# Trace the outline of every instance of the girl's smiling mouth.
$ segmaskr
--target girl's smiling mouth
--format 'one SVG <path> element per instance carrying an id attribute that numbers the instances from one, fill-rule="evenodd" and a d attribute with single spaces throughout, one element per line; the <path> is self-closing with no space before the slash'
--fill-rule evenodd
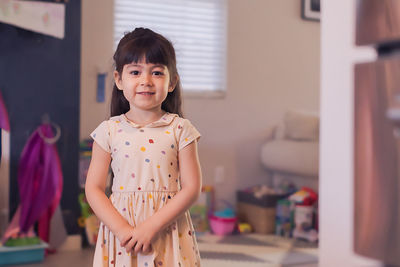
<path id="1" fill-rule="evenodd" d="M 156 93 L 152 92 L 138 92 L 137 94 L 148 96 L 150 95 L 154 95 Z"/>

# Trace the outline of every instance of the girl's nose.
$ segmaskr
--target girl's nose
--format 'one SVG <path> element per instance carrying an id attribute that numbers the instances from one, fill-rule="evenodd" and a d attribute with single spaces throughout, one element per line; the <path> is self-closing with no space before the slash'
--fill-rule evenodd
<path id="1" fill-rule="evenodd" d="M 151 75 L 145 74 L 142 76 L 141 83 L 139 83 L 143 86 L 151 86 Z"/>

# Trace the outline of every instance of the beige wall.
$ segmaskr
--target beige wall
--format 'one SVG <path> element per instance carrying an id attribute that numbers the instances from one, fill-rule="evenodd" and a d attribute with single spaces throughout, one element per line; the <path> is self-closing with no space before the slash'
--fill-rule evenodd
<path id="1" fill-rule="evenodd" d="M 320 23 L 301 20 L 300 14 L 300 1 L 244 0 L 228 0 L 228 11 L 227 92 L 225 98 L 220 99 L 206 98 L 184 98 L 184 109 L 186 117 L 192 121 L 202 134 L 199 146 L 199 150 L 205 184 L 214 184 L 215 167 L 224 166 L 224 181 L 217 191 L 218 197 L 233 200 L 235 189 L 269 181 L 268 174 L 262 167 L 259 160 L 260 146 L 264 142 L 266 130 L 281 119 L 284 111 L 289 108 L 296 108 L 308 110 L 319 110 L 319 55 Z M 110 64 L 112 45 L 112 5 L 108 1 L 102 0 L 103 6 L 96 2 L 94 10 L 90 5 L 92 1 L 85 0 L 83 4 L 82 57 L 82 81 L 81 138 L 86 138 L 102 119 L 107 118 L 108 104 L 95 104 L 95 80 L 96 64 L 105 68 Z"/>
<path id="2" fill-rule="evenodd" d="M 81 43 L 81 104 L 80 133 L 80 140 L 87 138 L 93 129 L 103 120 L 109 116 L 109 102 L 111 94 L 111 78 L 113 47 L 113 1 L 103 0 L 84 0 L 82 3 L 82 20 Z M 97 73 L 111 71 L 107 78 L 106 103 L 96 103 Z"/>

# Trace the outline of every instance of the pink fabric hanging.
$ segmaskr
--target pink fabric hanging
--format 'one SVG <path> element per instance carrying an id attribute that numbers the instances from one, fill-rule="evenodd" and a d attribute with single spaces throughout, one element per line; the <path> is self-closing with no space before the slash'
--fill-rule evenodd
<path id="1" fill-rule="evenodd" d="M 2 96 L 0 92 L 0 128 L 1 128 L 7 131 L 10 131 L 10 126 L 9 122 L 8 113 L 5 106 Z"/>
<path id="2" fill-rule="evenodd" d="M 23 236 L 27 234 L 35 222 L 39 221 L 39 235 L 42 240 L 49 241 L 49 229 L 51 217 L 59 204 L 61 196 L 63 184 L 63 179 L 60 161 L 55 144 L 48 144 L 40 135 L 49 138 L 54 136 L 53 132 L 49 124 L 43 124 L 31 135 L 23 150 L 19 164 L 18 171 L 18 181 L 20 197 L 20 204 L 16 213 L 3 238 L 3 242 L 17 233 Z"/>

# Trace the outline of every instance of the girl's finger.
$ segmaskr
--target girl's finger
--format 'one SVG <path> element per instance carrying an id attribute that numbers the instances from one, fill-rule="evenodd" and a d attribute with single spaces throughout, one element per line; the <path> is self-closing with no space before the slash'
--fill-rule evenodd
<path id="1" fill-rule="evenodd" d="M 123 240 L 121 241 L 120 245 L 121 247 L 125 247 L 128 242 L 133 238 L 131 237 L 127 238 L 129 239 Z"/>
<path id="2" fill-rule="evenodd" d="M 142 251 L 146 254 L 151 254 L 153 252 L 153 248 L 151 244 L 151 242 L 147 247 L 146 251 L 144 248 L 143 250 L 145 251 Z"/>
<path id="3" fill-rule="evenodd" d="M 136 240 L 132 238 L 124 247 L 125 247 L 127 253 L 131 252 L 134 247 L 136 246 L 137 240 Z"/>
<path id="4" fill-rule="evenodd" d="M 151 245 L 146 243 L 143 245 L 142 252 L 145 254 L 149 254 L 151 250 L 151 248 L 150 250 Z"/>
<path id="5" fill-rule="evenodd" d="M 134 249 L 135 254 L 139 253 L 142 249 L 142 246 L 144 246 L 140 243 L 136 243 Z"/>

